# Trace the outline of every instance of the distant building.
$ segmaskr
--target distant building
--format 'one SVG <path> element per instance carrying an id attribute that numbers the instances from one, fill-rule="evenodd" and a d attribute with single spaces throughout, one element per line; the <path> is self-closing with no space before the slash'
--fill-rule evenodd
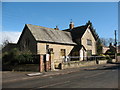
<path id="1" fill-rule="evenodd" d="M 120 53 L 120 45 L 118 45 L 117 50 L 118 53 Z"/>
<path id="2" fill-rule="evenodd" d="M 106 51 L 110 49 L 108 46 L 104 46 L 103 44 L 102 49 L 103 54 L 107 52 Z"/>
<path id="3" fill-rule="evenodd" d="M 114 55 L 116 51 L 116 47 L 113 45 L 111 44 L 113 43 L 110 43 L 109 48 L 105 53 L 105 54 Z"/>

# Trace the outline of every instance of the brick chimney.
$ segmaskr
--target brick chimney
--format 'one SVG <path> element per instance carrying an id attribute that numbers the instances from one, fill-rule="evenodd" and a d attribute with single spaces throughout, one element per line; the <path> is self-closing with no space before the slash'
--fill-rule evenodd
<path id="1" fill-rule="evenodd" d="M 74 27 L 74 23 L 71 21 L 69 25 L 69 29 L 73 29 Z"/>
<path id="2" fill-rule="evenodd" d="M 55 30 L 59 30 L 58 26 L 57 25 L 55 29 L 54 27 Z"/>
<path id="3" fill-rule="evenodd" d="M 112 46 L 112 43 L 110 43 L 109 46 Z"/>

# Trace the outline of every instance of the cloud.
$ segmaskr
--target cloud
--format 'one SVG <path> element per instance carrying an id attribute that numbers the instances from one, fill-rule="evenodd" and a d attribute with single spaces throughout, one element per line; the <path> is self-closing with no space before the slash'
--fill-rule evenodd
<path id="1" fill-rule="evenodd" d="M 0 39 L 0 43 L 1 43 L 6 40 L 7 40 L 13 43 L 17 43 L 18 40 L 21 34 L 21 32 L 13 32 L 3 31 L 5 32 L 0 32 L 0 36 L 2 36 Z"/>

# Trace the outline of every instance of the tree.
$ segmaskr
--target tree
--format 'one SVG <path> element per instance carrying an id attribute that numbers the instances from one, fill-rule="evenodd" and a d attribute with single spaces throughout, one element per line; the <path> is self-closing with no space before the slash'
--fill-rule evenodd
<path id="1" fill-rule="evenodd" d="M 9 43 L 11 42 L 7 39 L 6 39 L 4 40 L 3 40 L 1 48 L 2 47 L 3 48 Z"/>
<path id="2" fill-rule="evenodd" d="M 1 62 L 5 65 L 11 65 L 9 64 L 13 65 L 19 62 L 18 61 L 19 50 L 16 48 L 12 49 L 11 51 L 3 53 L 2 56 L 3 62 Z"/>
<path id="3" fill-rule="evenodd" d="M 112 38 L 108 38 L 108 43 L 110 44 L 111 42 L 113 45 L 115 40 Z"/>
<path id="4" fill-rule="evenodd" d="M 96 52 L 97 50 L 97 55 L 103 54 L 102 53 L 102 43 L 100 39 L 101 38 L 98 38 L 96 44 L 96 50 L 97 48 Z"/>
<path id="5" fill-rule="evenodd" d="M 105 38 L 100 38 L 102 45 L 107 46 L 109 45 L 108 40 Z"/>
<path id="6" fill-rule="evenodd" d="M 104 37 L 100 38 L 102 45 L 107 46 L 109 46 L 110 42 L 112 44 L 114 44 L 114 39 L 112 38 L 102 38 Z"/>

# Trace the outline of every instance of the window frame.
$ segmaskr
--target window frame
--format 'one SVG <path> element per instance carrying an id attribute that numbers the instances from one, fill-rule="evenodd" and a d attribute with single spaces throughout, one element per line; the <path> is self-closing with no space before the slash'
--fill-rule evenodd
<path id="1" fill-rule="evenodd" d="M 60 49 L 60 52 L 61 56 L 66 56 L 66 49 Z"/>
<path id="2" fill-rule="evenodd" d="M 92 40 L 88 39 L 87 40 L 87 45 L 92 46 Z"/>

